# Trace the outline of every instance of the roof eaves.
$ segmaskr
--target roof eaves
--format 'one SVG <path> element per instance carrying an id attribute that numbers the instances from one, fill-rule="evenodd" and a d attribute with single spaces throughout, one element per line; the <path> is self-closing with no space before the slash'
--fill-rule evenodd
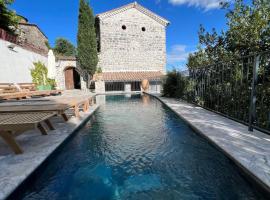
<path id="1" fill-rule="evenodd" d="M 96 15 L 96 17 L 100 19 L 104 19 L 120 13 L 132 8 L 136 8 L 136 9 L 149 17 L 153 19 L 159 23 L 165 26 L 167 26 L 171 23 L 169 21 L 162 17 L 154 13 L 148 9 L 142 6 L 136 2 L 132 2 L 134 3 L 131 3 L 121 7 Z"/>
<path id="2" fill-rule="evenodd" d="M 39 27 L 38 25 L 29 23 L 19 23 L 20 25 L 33 26 L 37 27 L 39 31 L 43 34 L 46 39 L 48 39 L 48 38 L 45 34 Z"/>

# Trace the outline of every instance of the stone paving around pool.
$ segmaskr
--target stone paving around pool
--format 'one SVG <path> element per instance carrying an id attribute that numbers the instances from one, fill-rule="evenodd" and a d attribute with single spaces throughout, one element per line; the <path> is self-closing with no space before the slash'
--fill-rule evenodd
<path id="1" fill-rule="evenodd" d="M 249 132 L 247 126 L 206 110 L 202 108 L 182 101 L 156 96 L 160 100 L 173 110 L 183 119 L 189 124 L 198 132 L 204 136 L 218 147 L 238 165 L 255 179 L 262 186 L 270 193 L 270 135 L 265 134 L 256 130 L 253 132 Z"/>
<path id="2" fill-rule="evenodd" d="M 48 132 L 48 135 L 44 136 L 39 133 L 39 131 L 35 130 L 29 131 L 15 138 L 20 145 L 24 151 L 24 153 L 20 155 L 15 155 L 4 142 L 0 139 L 0 200 L 4 199 L 10 194 L 45 160 L 56 148 L 62 144 L 65 139 L 69 136 L 86 121 L 87 121 L 94 112 L 98 107 L 98 105 L 91 106 L 89 111 L 85 113 L 81 112 L 80 114 L 80 118 L 71 117 L 68 122 L 64 122 L 64 120 L 60 117 L 55 117 L 51 120 L 56 130 Z"/>

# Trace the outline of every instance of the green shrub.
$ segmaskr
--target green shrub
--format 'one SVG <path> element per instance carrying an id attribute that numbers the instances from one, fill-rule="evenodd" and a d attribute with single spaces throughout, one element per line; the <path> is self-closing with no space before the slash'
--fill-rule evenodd
<path id="1" fill-rule="evenodd" d="M 188 82 L 187 78 L 182 75 L 179 71 L 174 70 L 170 72 L 168 72 L 163 84 L 163 96 L 168 97 L 180 98 L 184 98 L 186 94 L 187 90 Z"/>
<path id="2" fill-rule="evenodd" d="M 54 89 L 55 85 L 55 80 L 53 79 L 49 79 L 48 76 L 48 71 L 45 65 L 39 61 L 40 62 L 37 62 L 33 63 L 35 67 L 32 69 L 31 70 L 32 82 L 36 84 L 37 86 L 44 85 L 49 85 L 53 87 Z"/>
<path id="3" fill-rule="evenodd" d="M 97 75 L 98 74 L 102 73 L 102 71 L 101 67 L 98 67 L 96 71 Z"/>

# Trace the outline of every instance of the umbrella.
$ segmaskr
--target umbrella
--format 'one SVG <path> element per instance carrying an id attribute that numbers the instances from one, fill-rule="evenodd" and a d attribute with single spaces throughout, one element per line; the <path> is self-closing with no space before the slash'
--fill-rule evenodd
<path id="1" fill-rule="evenodd" d="M 54 54 L 52 50 L 49 50 L 48 55 L 48 78 L 53 79 L 55 78 L 56 74 L 56 65 L 55 58 Z"/>

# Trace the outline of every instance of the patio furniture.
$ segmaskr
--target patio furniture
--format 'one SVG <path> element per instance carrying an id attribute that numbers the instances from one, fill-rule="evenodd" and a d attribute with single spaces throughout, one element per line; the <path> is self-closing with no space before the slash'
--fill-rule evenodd
<path id="1" fill-rule="evenodd" d="M 9 93 L 15 92 L 18 90 L 14 87 L 12 87 L 12 84 L 8 83 L 0 83 L 0 94 Z"/>
<path id="2" fill-rule="evenodd" d="M 60 90 L 50 90 L 48 91 L 25 91 L 9 93 L 4 93 L 0 94 L 0 100 L 8 100 L 15 99 L 19 100 L 21 99 L 30 98 L 36 96 L 40 96 L 45 97 L 43 96 L 57 95 L 62 93 L 62 91 Z"/>
<path id="3" fill-rule="evenodd" d="M 0 113 L 15 112 L 15 113 L 22 112 L 53 112 L 58 115 L 61 115 L 65 121 L 68 121 L 68 116 L 64 113 L 69 109 L 73 109 L 76 117 L 80 117 L 79 113 L 80 107 L 82 107 L 84 112 L 85 112 L 89 109 L 90 105 L 89 101 L 93 98 L 89 97 L 82 97 L 78 98 L 70 97 L 63 97 L 59 97 L 50 99 L 48 98 L 33 100 L 35 99 L 24 100 L 12 102 L 8 102 L 0 103 Z"/>
<path id="4" fill-rule="evenodd" d="M 16 136 L 28 130 L 35 129 L 39 129 L 42 134 L 43 135 L 47 135 L 47 131 L 46 130 L 41 123 L 44 122 L 46 123 L 50 130 L 54 130 L 53 126 L 49 120 L 51 117 L 55 115 L 55 113 L 51 112 L 40 112 L 42 113 L 34 112 L 16 113 L 12 112 L 14 113 L 1 113 L 0 116 L 0 135 L 3 139 L 10 147 L 14 152 L 15 154 L 19 154 L 23 153 L 23 151 L 18 144 L 15 139 Z"/>

